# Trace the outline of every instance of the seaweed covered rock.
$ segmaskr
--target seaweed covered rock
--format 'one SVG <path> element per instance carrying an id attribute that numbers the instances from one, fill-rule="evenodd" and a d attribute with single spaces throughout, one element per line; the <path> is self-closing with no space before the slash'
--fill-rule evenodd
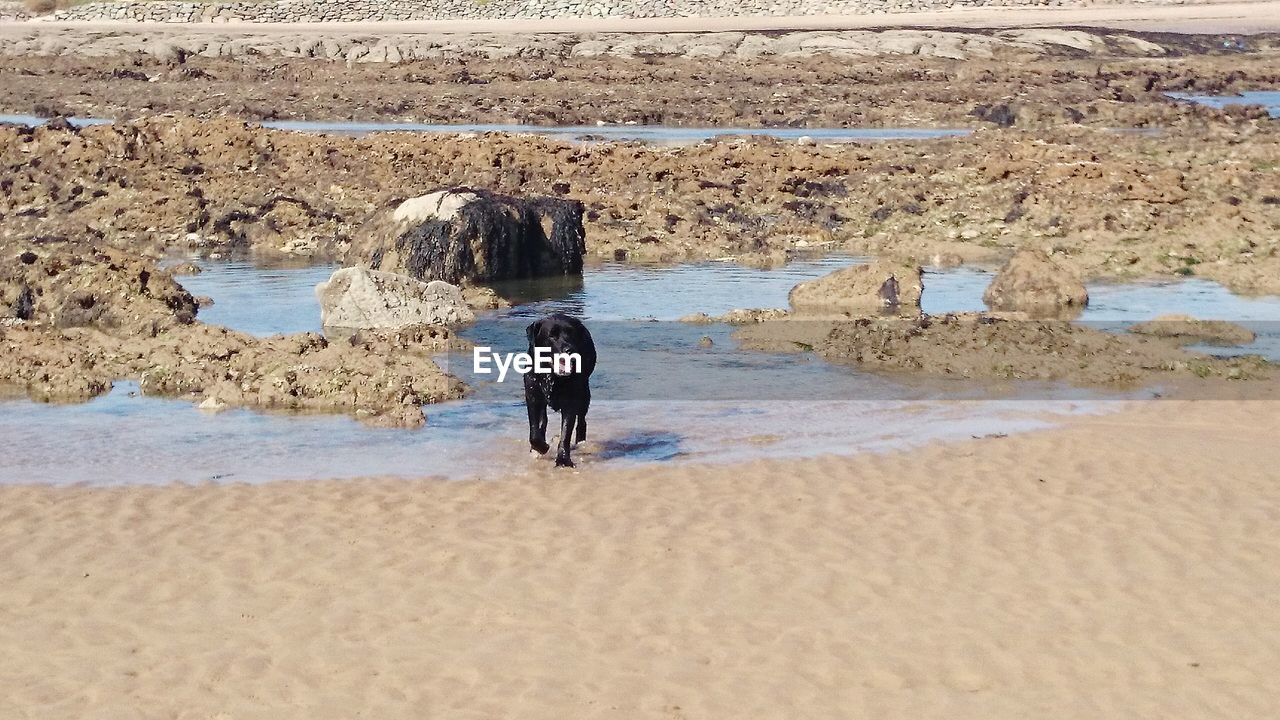
<path id="1" fill-rule="evenodd" d="M 582 203 L 573 200 L 545 197 L 516 198 L 477 189 L 458 188 L 442 190 L 403 201 L 393 208 L 378 214 L 356 234 L 346 259 L 349 264 L 361 264 L 379 270 L 403 274 L 421 280 L 440 280 L 455 284 L 552 275 L 581 273 L 585 248 Z"/>
<path id="2" fill-rule="evenodd" d="M 1026 249 L 1015 253 L 998 273 L 984 293 L 983 300 L 992 310 L 1007 311 L 1022 311 L 1037 316 L 1059 316 L 1078 311 L 1087 305 L 1089 298 L 1086 288 L 1076 274 L 1059 265 L 1042 252 Z"/>
<path id="3" fill-rule="evenodd" d="M 818 314 L 830 313 L 854 315 L 886 311 L 911 311 L 919 308 L 923 288 L 921 268 L 917 265 L 883 261 L 843 268 L 818 279 L 797 284 L 789 293 L 788 300 L 795 313 Z"/>
<path id="4" fill-rule="evenodd" d="M 472 321 L 475 316 L 458 287 L 442 281 L 423 282 L 404 275 L 355 267 L 336 270 L 329 280 L 316 285 L 316 295 L 321 305 L 322 325 L 326 327 L 370 329 L 394 329 L 416 324 L 439 325 L 454 325 Z"/>
<path id="5" fill-rule="evenodd" d="M 21 248 L 6 248 L 4 262 L 0 264 L 0 318 L 60 328 L 95 327 L 153 334 L 171 326 L 189 324 L 194 321 L 197 311 L 196 300 L 167 273 L 156 269 L 153 263 L 110 247 L 76 247 L 68 241 L 46 240 Z"/>

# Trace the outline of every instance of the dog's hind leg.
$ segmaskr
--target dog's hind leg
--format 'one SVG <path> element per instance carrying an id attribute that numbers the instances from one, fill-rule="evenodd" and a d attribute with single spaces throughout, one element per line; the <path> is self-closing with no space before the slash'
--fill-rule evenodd
<path id="1" fill-rule="evenodd" d="M 583 405 L 577 419 L 576 429 L 575 444 L 585 441 L 587 437 L 587 429 L 586 416 L 589 409 L 591 396 L 589 387 L 584 390 L 584 396 Z"/>

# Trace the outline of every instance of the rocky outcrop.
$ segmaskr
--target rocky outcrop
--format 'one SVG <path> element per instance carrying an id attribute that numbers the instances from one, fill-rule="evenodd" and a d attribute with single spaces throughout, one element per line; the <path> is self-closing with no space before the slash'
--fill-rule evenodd
<path id="1" fill-rule="evenodd" d="M 454 188 L 409 199 L 376 216 L 358 232 L 346 257 L 349 264 L 364 264 L 373 269 L 404 274 L 420 280 L 438 280 L 458 284 L 581 272 L 586 247 L 583 226 L 583 205 L 577 201 L 546 197 L 517 198 L 477 189 Z"/>
<path id="2" fill-rule="evenodd" d="M 993 310 L 1026 312 L 1034 316 L 1057 316 L 1077 312 L 1088 304 L 1089 299 L 1087 290 L 1077 275 L 1052 260 L 1049 256 L 1036 250 L 1024 249 L 1015 253 L 998 273 L 984 293 L 983 300 Z"/>
<path id="3" fill-rule="evenodd" d="M 304 257 L 331 254 L 344 239 L 342 218 L 330 211 L 316 207 L 303 199 L 281 194 L 274 194 L 260 202 L 247 202 L 213 217 L 206 232 L 219 244 L 239 249 L 257 249 Z"/>
<path id="4" fill-rule="evenodd" d="M 961 313 L 939 316 L 857 318 L 850 320 L 796 322 L 787 320 L 740 326 L 733 336 L 741 347 L 772 352 L 811 351 L 830 361 L 852 362 L 871 370 L 916 372 L 950 378 L 1058 381 L 1084 386 L 1109 385 L 1129 386 L 1158 379 L 1197 378 L 1256 379 L 1274 378 L 1273 366 L 1258 357 L 1216 358 L 1192 353 L 1173 344 L 1151 338 L 1102 331 L 1065 320 L 1036 320 L 985 313 Z"/>
<path id="5" fill-rule="evenodd" d="M 1183 343 L 1203 343 L 1227 346 L 1243 345 L 1251 343 L 1257 338 L 1252 330 L 1235 323 L 1219 320 L 1201 320 L 1185 315 L 1164 315 L 1150 321 L 1135 324 L 1129 328 L 1131 333 L 1173 339 Z"/>
<path id="6" fill-rule="evenodd" d="M 423 282 L 403 275 L 355 267 L 336 270 L 329 280 L 316 285 L 316 295 L 321 305 L 322 325 L 327 328 L 396 329 L 415 324 L 440 325 L 455 325 L 470 322 L 475 318 L 458 287 L 442 281 Z"/>
<path id="7" fill-rule="evenodd" d="M 31 398 L 44 401 L 83 401 L 107 392 L 116 380 L 136 380 L 145 394 L 187 398 L 210 410 L 233 406 L 305 411 L 349 413 L 368 423 L 410 428 L 424 423 L 422 404 L 460 397 L 466 387 L 434 364 L 433 355 L 460 345 L 446 326 L 416 324 L 396 330 L 358 330 L 334 341 L 313 332 L 262 338 L 196 322 L 196 300 L 148 257 L 118 249 L 45 237 L 0 248 L 0 385 L 24 389 Z M 450 287 L 455 301 L 461 304 L 461 293 Z M 464 304 L 458 312 L 470 314 Z"/>
<path id="8" fill-rule="evenodd" d="M 0 2 L 0 21 L 22 21 L 30 19 L 33 14 L 24 7 L 24 3 L 9 0 Z"/>
<path id="9" fill-rule="evenodd" d="M 73 250 L 69 241 L 45 240 L 14 252 L 11 248 L 0 265 L 0 318 L 56 328 L 89 327 L 124 330 L 152 335 L 176 324 L 188 324 L 194 321 L 197 311 L 196 300 L 166 272 L 155 269 L 154 265 L 122 251 L 104 246 Z"/>
<path id="10" fill-rule="evenodd" d="M 864 144 L 852 159 L 846 147 L 741 139 L 672 149 L 610 143 L 577 145 L 543 138 L 494 134 L 440 137 L 413 133 L 385 133 L 363 138 L 266 130 L 232 120 L 154 117 L 78 130 L 0 127 L 0 236 L 14 239 L 58 236 L 160 256 L 170 251 L 279 253 L 279 243 L 325 231 L 333 236 L 335 259 L 357 258 L 338 236 L 352 238 L 377 208 L 394 208 L 398 188 L 483 187 L 511 194 L 571 195 L 589 204 L 583 221 L 595 257 L 665 262 L 825 251 L 926 259 L 940 252 L 959 253 L 967 264 L 1004 260 L 995 247 L 1057 247 L 1054 261 L 1085 276 L 1131 278 L 1191 272 L 1249 293 L 1280 293 L 1280 210 L 1274 169 L 1280 166 L 1280 132 L 1220 128 L 1214 132 L 1169 128 L 1161 137 L 1097 131 L 1026 133 L 994 130 L 943 142 Z M 303 206 L 281 200 L 257 223 L 275 224 L 277 231 L 260 234 L 235 221 L 226 227 L 244 233 L 243 241 L 219 232 L 218 219 L 279 195 L 304 200 L 317 212 L 297 217 Z M 1115 211 L 1117 190 L 1166 177 L 1159 193 L 1138 193 Z M 1172 165 L 1192 193 L 1175 208 L 1153 200 L 1176 193 Z M 1205 159 L 1238 155 L 1250 161 L 1225 166 Z M 329 226 L 318 213 L 329 213 L 342 219 Z M 983 89 L 983 81 L 957 86 Z"/>
<path id="11" fill-rule="evenodd" d="M 891 311 L 897 312 L 918 310 L 923 289 L 921 268 L 917 265 L 884 261 L 843 268 L 821 278 L 796 285 L 789 293 L 788 301 L 795 312 L 806 314 L 834 314 L 855 315 Z"/>
<path id="12" fill-rule="evenodd" d="M 442 372 L 431 356 L 457 344 L 447 328 L 414 326 L 396 331 L 362 331 L 333 342 L 315 332 L 259 338 L 224 328 L 194 322 L 151 337 L 110 333 L 89 326 L 61 329 L 26 326 L 0 327 L 0 384 L 24 388 L 31 398 L 43 401 L 83 401 L 108 391 L 115 380 L 135 379 L 144 394 L 188 399 L 212 410 L 232 407 L 350 414 L 367 423 L 398 427 L 417 427 L 426 422 L 421 405 L 460 397 L 466 388 L 460 381 Z"/>

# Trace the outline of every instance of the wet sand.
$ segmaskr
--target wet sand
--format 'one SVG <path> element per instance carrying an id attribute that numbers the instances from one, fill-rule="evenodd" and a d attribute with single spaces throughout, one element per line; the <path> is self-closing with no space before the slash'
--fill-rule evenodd
<path id="1" fill-rule="evenodd" d="M 1271 679 L 1280 668 L 1280 625 L 1271 603 L 1280 587 L 1279 488 L 1274 482 L 1280 417 L 1275 400 L 1225 402 L 1154 401 L 1058 430 L 932 446 L 917 452 L 741 466 L 599 473 L 589 468 L 520 480 L 486 482 L 390 481 L 108 489 L 0 488 L 0 546 L 8 578 L 0 592 L 8 717 L 279 718 L 849 717 L 921 718 L 1274 717 L 1280 700 Z"/>

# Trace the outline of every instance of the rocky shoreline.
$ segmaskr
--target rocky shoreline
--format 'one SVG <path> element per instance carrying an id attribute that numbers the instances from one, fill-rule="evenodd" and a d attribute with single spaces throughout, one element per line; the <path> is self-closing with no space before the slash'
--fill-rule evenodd
<path id="1" fill-rule="evenodd" d="M 213 409 L 229 405 L 349 413 L 380 425 L 419 426 L 422 403 L 458 397 L 465 389 L 433 364 L 430 355 L 457 341 L 443 330 L 260 339 L 199 323 L 195 300 L 157 268 L 157 259 L 172 251 L 298 260 L 360 259 L 352 244 L 378 213 L 440 188 L 469 188 L 518 197 L 542 196 L 579 207 L 587 258 L 666 263 L 720 258 L 765 267 L 805 254 L 837 252 L 876 256 L 895 266 L 1000 264 L 1019 251 L 1036 254 L 1077 279 L 1205 276 L 1245 293 L 1280 293 L 1280 130 L 1260 107 L 1209 108 L 1170 99 L 1166 92 L 1229 92 L 1280 85 L 1273 38 L 1253 38 L 1245 49 L 1224 50 L 1217 39 L 1055 31 L 1050 35 L 868 33 L 839 48 L 831 34 L 660 38 L 521 38 L 519 46 L 545 50 L 515 57 L 483 45 L 454 46 L 432 60 L 334 62 L 310 56 L 257 55 L 251 41 L 206 58 L 161 36 L 146 52 L 116 50 L 108 33 L 77 46 L 39 34 L 0 40 L 4 109 L 41 115 L 78 114 L 131 119 L 80 129 L 58 118 L 41 128 L 0 126 L 0 255 L 15 260 L 5 285 L 2 378 L 40 399 L 85 400 L 121 378 L 139 380 L 145 392 L 188 397 Z M 1185 327 L 1166 324 L 1120 340 L 1042 323 L 972 324 L 928 321 L 930 326 L 864 324 L 821 338 L 822 355 L 894 370 L 931 364 L 920 348 L 951 348 L 987 370 L 1001 364 L 971 348 L 996 346 L 1013 358 L 1009 377 L 1054 376 L 1087 353 L 1100 370 L 1082 381 L 1114 382 L 1168 375 L 1255 377 L 1256 366 L 1197 360 L 1176 345 Z M 632 142 L 573 142 L 503 134 L 381 134 L 359 137 L 265 129 L 245 120 L 281 117 L 589 125 L 597 122 L 748 127 L 967 127 L 969 136 L 929 140 L 836 144 L 746 136 L 664 148 Z M 903 277 L 881 297 L 909 305 L 919 290 Z M 740 51 L 767 41 L 801 49 L 753 58 Z M 904 38 L 917 55 L 885 55 Z M 471 304 L 500 301 L 469 287 Z M 944 55 L 947 46 L 970 53 L 962 64 Z M 588 42 L 605 43 L 599 56 L 583 56 Z M 723 51 L 695 50 L 714 38 Z M 944 373 L 966 372 L 948 359 Z"/>
<path id="2" fill-rule="evenodd" d="M 745 138 L 668 149 L 631 143 L 579 144 L 501 134 L 441 136 L 386 134 L 357 138 L 268 130 L 238 121 L 153 118 L 99 127 L 0 128 L 0 151 L 6 194 L 0 202 L 0 240 L 12 247 L 36 237 L 87 238 L 150 254 L 173 248 L 201 252 L 249 252 L 268 257 L 338 258 L 346 254 L 356 230 L 380 207 L 450 185 L 569 198 L 585 203 L 586 254 L 600 258 L 671 262 L 730 257 L 750 265 L 775 265 L 796 252 L 835 251 L 942 262 L 999 263 L 1017 248 L 1037 248 L 1084 277 L 1206 276 L 1243 292 L 1280 292 L 1280 180 L 1280 132 L 1272 121 L 1233 119 L 1220 113 L 1210 132 L 1169 130 L 1157 137 L 1076 127 L 1052 131 L 983 129 L 966 138 L 824 146 Z"/>
<path id="3" fill-rule="evenodd" d="M 80 402 L 107 392 L 116 380 L 135 379 L 145 395 L 189 398 L 210 411 L 238 405 L 273 410 L 347 413 L 376 426 L 415 427 L 425 423 L 421 405 L 461 397 L 466 387 L 434 364 L 433 355 L 459 345 L 447 328 L 416 326 L 387 331 L 358 331 L 329 339 L 314 332 L 262 338 L 197 321 L 197 302 L 169 273 L 158 268 L 155 259 L 101 242 L 37 237 L 21 243 L 3 243 L 5 262 L 0 268 L 0 383 L 23 389 L 31 398 L 51 402 Z"/>
<path id="4" fill-rule="evenodd" d="M 1015 250 L 1032 250 L 1078 277 L 1204 276 L 1246 291 L 1280 293 L 1280 199 L 1271 193 L 1280 171 L 1280 133 L 1273 123 L 1221 115 L 1205 131 L 1168 132 L 1158 137 L 1079 128 L 1054 131 L 982 130 L 969 137 L 918 142 L 823 146 L 747 138 L 668 149 L 629 143 L 582 145 L 498 134 L 433 137 L 400 133 L 357 138 L 269 130 L 239 121 L 162 117 L 77 129 L 59 120 L 39 128 L 0 127 L 0 249 L 12 262 L 3 300 L 9 314 L 0 377 L 41 399 L 82 400 L 105 391 L 116 378 L 136 378 L 147 393 L 186 396 L 213 409 L 228 405 L 351 413 L 370 422 L 398 426 L 421 425 L 421 404 L 461 396 L 462 385 L 436 368 L 430 357 L 454 341 L 446 330 L 356 334 L 340 341 L 307 334 L 262 340 L 194 321 L 196 301 L 156 267 L 156 259 L 171 251 L 321 259 L 347 257 L 360 227 L 400 201 L 440 187 L 481 187 L 514 194 L 542 194 L 580 201 L 587 254 L 598 258 L 671 262 L 725 257 L 756 265 L 777 264 L 796 254 L 837 251 L 874 255 L 905 264 L 999 263 Z M 1008 355 L 1009 377 L 1056 377 L 1075 362 L 1119 369 L 1077 381 L 1138 381 L 1153 372 L 1254 378 L 1256 366 L 1198 360 L 1161 338 L 1123 338 L 1038 321 L 1004 325 L 857 325 L 812 345 L 826 358 L 851 357 L 889 368 L 928 367 L 920 352 L 949 352 L 978 368 L 1000 366 L 982 352 Z M 892 299 L 920 295 L 896 282 Z M 1038 371 L 1047 352 L 1059 364 Z"/>

